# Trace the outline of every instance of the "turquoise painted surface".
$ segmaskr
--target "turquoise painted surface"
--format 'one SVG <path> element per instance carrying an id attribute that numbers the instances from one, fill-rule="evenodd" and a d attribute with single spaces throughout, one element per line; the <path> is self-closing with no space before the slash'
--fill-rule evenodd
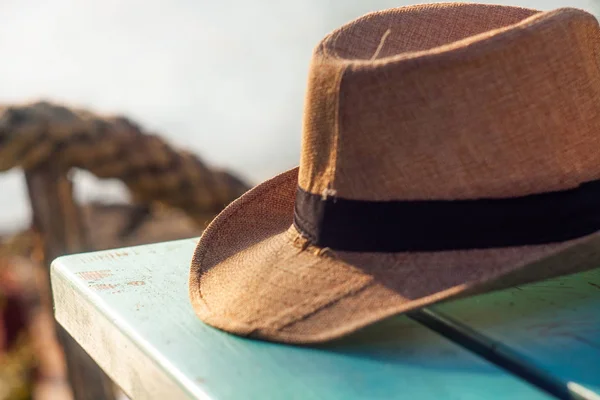
<path id="1" fill-rule="evenodd" d="M 188 268 L 196 240 L 186 240 L 112 251 L 62 257 L 54 271 L 65 275 L 80 289 L 82 300 L 101 303 L 111 319 L 124 322 L 145 340 L 146 344 L 167 359 L 184 375 L 214 399 L 351 399 L 355 398 L 384 399 L 398 398 L 407 399 L 539 399 L 548 397 L 537 389 L 468 352 L 433 332 L 404 317 L 394 318 L 339 341 L 311 348 L 291 346 L 244 339 L 208 327 L 195 316 L 187 297 Z"/>
<path id="2" fill-rule="evenodd" d="M 457 301 L 431 308 L 439 311 L 489 337 L 499 341 L 515 350 L 520 354 L 566 383 L 573 382 L 600 394 L 600 268 L 586 272 L 546 281 Z"/>

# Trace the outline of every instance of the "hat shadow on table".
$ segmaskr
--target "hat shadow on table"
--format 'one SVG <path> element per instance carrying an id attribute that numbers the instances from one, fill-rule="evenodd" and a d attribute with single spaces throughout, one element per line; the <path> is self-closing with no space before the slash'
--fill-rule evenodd
<path id="1" fill-rule="evenodd" d="M 196 248 L 190 272 L 190 299 L 199 318 L 213 326 L 238 335 L 290 343 L 313 343 L 338 338 L 387 317 L 444 300 L 593 268 L 599 265 L 600 179 L 600 74 L 597 51 L 600 39 L 598 23 L 589 12 L 568 8 L 545 12 L 515 7 L 454 3 L 444 3 L 399 8 L 368 14 L 329 34 L 315 49 L 311 63 L 306 97 L 300 166 L 257 186 L 227 207 L 208 227 Z"/>

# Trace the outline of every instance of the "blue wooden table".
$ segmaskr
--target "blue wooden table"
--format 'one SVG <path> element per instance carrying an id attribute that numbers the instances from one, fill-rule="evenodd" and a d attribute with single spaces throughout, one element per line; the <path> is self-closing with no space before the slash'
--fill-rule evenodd
<path id="1" fill-rule="evenodd" d="M 551 373 L 556 379 L 564 384 L 574 393 L 586 394 L 592 398 L 591 392 L 600 393 L 600 268 L 591 271 L 479 296 L 449 303 L 433 308 L 443 312 L 462 324 L 483 335 L 512 349 L 522 358 Z"/>
<path id="2" fill-rule="evenodd" d="M 317 346 L 303 347 L 249 340 L 218 331 L 202 323 L 194 314 L 187 297 L 188 269 L 197 238 L 151 245 L 61 257 L 52 264 L 52 278 L 56 318 L 123 390 L 133 399 L 499 399 L 600 398 L 600 270 L 500 292 L 452 302 L 409 316 L 394 317 L 343 339 Z M 543 384 L 550 382 L 551 391 Z"/>

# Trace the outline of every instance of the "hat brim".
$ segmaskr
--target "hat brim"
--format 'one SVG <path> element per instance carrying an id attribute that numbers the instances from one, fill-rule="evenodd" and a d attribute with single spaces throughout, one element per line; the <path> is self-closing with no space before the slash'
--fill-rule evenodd
<path id="1" fill-rule="evenodd" d="M 239 335 L 274 341 L 294 343 L 315 343 L 337 338 L 385 318 L 458 296 L 500 288 L 593 268 L 600 265 L 600 237 L 597 233 L 565 242 L 541 245 L 504 248 L 429 252 L 375 253 L 340 252 L 316 248 L 307 243 L 292 225 L 298 173 L 295 168 L 259 185 L 228 206 L 208 227 L 201 238 L 193 257 L 189 283 L 190 299 L 199 318 L 209 325 Z"/>

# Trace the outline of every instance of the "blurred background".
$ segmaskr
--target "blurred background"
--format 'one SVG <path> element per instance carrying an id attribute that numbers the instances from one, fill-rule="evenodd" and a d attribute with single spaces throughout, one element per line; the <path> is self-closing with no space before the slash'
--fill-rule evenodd
<path id="1" fill-rule="evenodd" d="M 199 155 L 211 167 L 225 167 L 242 180 L 217 172 L 211 172 L 231 189 L 221 200 L 235 198 L 240 191 L 298 164 L 304 94 L 309 62 L 313 48 L 328 32 L 367 12 L 416 3 L 399 0 L 302 0 L 296 1 L 248 0 L 127 0 L 0 0 L 0 106 L 42 99 L 88 109 L 98 114 L 123 114 L 176 147 Z M 58 234 L 65 234 L 64 243 L 49 245 L 54 225 L 32 224 L 32 211 L 23 172 L 16 169 L 0 175 L 0 400 L 30 398 L 68 400 L 72 398 L 67 381 L 77 382 L 76 368 L 65 368 L 71 358 L 83 357 L 75 349 L 65 350 L 67 363 L 55 334 L 48 291 L 47 266 L 50 259 L 65 252 L 123 246 L 198 235 L 201 227 L 193 221 L 207 221 L 215 207 L 190 219 L 185 215 L 151 213 L 143 206 L 138 209 L 132 206 L 88 208 L 82 232 L 90 237 L 89 245 L 68 243 L 67 222 L 55 219 Z M 106 202 L 122 203 L 132 199 L 126 185 L 117 179 L 97 179 L 90 173 L 77 171 L 73 177 L 77 203 Z M 600 16 L 600 0 L 481 0 L 477 2 L 514 5 L 546 10 L 567 6 L 581 8 Z M 129 220 L 137 230 L 125 229 L 122 220 Z M 89 382 L 80 381 L 83 392 L 90 392 Z M 106 382 L 100 372 L 91 382 Z M 55 197 L 53 207 L 61 208 L 61 200 Z M 113 398 L 90 395 L 77 398 Z M 140 224 L 150 213 L 150 223 Z M 199 165 L 188 158 L 188 165 Z M 93 390 L 104 390 L 99 383 Z"/>
<path id="2" fill-rule="evenodd" d="M 367 12 L 416 3 L 399 0 L 350 0 L 252 1 L 226 0 L 214 1 L 180 0 L 166 2 L 157 0 L 55 0 L 46 2 L 38 0 L 1 0 L 0 5 L 0 103 L 11 103 L 43 98 L 89 108 L 100 113 L 122 113 L 161 135 L 177 147 L 184 147 L 200 154 L 208 163 L 232 169 L 253 184 L 296 165 L 299 158 L 301 116 L 308 64 L 313 47 L 326 34 L 340 25 Z M 29 209 L 21 171 L 0 174 L 0 233 L 25 226 L 29 220 Z M 75 186 L 78 198 L 85 200 L 101 197 L 126 198 L 126 190 L 116 182 L 98 182 L 89 175 L 77 173 Z M 597 15 L 600 9 L 598 0 L 496 0 L 489 3 L 525 6 L 545 10 L 566 6 L 583 8 Z"/>

